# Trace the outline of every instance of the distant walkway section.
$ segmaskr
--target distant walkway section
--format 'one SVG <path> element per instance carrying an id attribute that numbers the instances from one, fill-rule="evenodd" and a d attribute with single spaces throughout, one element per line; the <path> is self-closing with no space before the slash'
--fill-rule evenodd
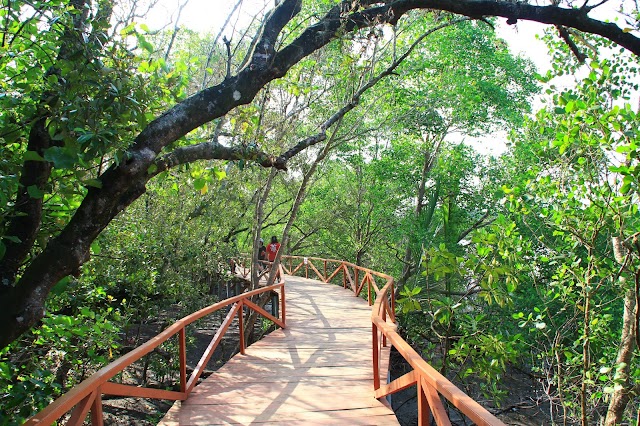
<path id="1" fill-rule="evenodd" d="M 390 408 L 375 398 L 373 390 L 371 308 L 367 302 L 341 287 L 303 278 L 286 276 L 286 329 L 278 329 L 246 349 L 246 355 L 238 354 L 196 387 L 186 401 L 176 402 L 159 424 L 169 426 L 235 424 L 275 424 L 298 425 L 320 424 L 333 425 L 398 425 L 397 419 Z M 387 372 L 388 351 L 384 351 L 381 370 Z"/>

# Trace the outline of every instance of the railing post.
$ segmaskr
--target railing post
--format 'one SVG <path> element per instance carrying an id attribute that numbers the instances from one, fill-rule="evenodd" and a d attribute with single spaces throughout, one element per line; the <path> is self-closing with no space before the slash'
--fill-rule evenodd
<path id="1" fill-rule="evenodd" d="M 372 325 L 372 345 L 373 351 L 372 355 L 373 361 L 373 374 L 374 390 L 378 390 L 380 387 L 379 357 L 378 331 L 375 322 Z"/>
<path id="2" fill-rule="evenodd" d="M 345 263 L 342 263 L 343 275 L 343 286 L 346 290 L 347 286 L 347 278 L 346 280 L 347 272 L 347 267 Z"/>
<path id="3" fill-rule="evenodd" d="M 386 324 L 387 318 L 387 309 L 388 305 L 386 300 L 383 300 L 381 304 L 383 309 L 382 312 L 382 319 Z M 386 347 L 387 345 L 387 340 L 386 336 L 383 332 L 382 335 L 382 347 Z"/>
<path id="4" fill-rule="evenodd" d="M 283 284 L 281 287 L 281 317 L 282 321 L 285 325 L 286 327 L 286 306 L 285 291 L 285 287 Z"/>
<path id="5" fill-rule="evenodd" d="M 371 306 L 372 304 L 371 289 L 372 285 L 371 282 L 371 278 L 367 280 L 368 289 L 367 287 L 368 293 L 368 305 Z"/>
<path id="6" fill-rule="evenodd" d="M 238 311 L 239 331 L 240 349 L 240 353 L 245 356 L 245 345 L 244 334 L 243 313 L 244 305 L 242 300 L 241 299 L 238 303 L 240 304 L 240 307 Z"/>
<path id="7" fill-rule="evenodd" d="M 323 277 L 325 282 L 327 282 L 327 261 L 325 258 L 324 262 L 324 266 Z"/>
<path id="8" fill-rule="evenodd" d="M 185 393 L 187 389 L 187 382 L 186 371 L 187 367 L 186 356 L 186 329 L 182 328 L 179 332 L 179 352 L 180 374 L 180 391 Z"/>
<path id="9" fill-rule="evenodd" d="M 419 376 L 417 380 L 417 388 L 418 410 L 418 426 L 429 426 L 430 414 L 430 409 L 428 401 L 426 395 L 426 391 L 424 388 L 422 381 L 424 380 Z"/>
<path id="10" fill-rule="evenodd" d="M 276 292 L 272 291 L 271 298 L 271 314 L 276 318 L 280 317 L 279 316 L 279 296 Z"/>
<path id="11" fill-rule="evenodd" d="M 358 279 L 358 269 L 357 265 L 354 269 L 353 267 L 353 278 L 356 282 L 356 291 L 358 291 L 358 287 L 360 287 L 360 282 Z"/>
<path id="12" fill-rule="evenodd" d="M 395 292 L 395 291 L 395 281 L 391 287 L 391 307 L 392 319 L 395 323 L 396 313 Z"/>
<path id="13" fill-rule="evenodd" d="M 103 414 L 102 399 L 102 392 L 100 386 L 97 390 L 96 396 L 92 404 L 91 413 L 91 426 L 103 426 L 104 424 Z"/>

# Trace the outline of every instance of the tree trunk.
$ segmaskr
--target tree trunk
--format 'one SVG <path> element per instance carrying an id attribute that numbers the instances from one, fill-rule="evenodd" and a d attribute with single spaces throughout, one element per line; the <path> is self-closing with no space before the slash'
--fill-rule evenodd
<path id="1" fill-rule="evenodd" d="M 438 136 L 436 141 L 431 149 L 426 148 L 423 154 L 424 159 L 419 184 L 418 182 L 416 205 L 415 211 L 416 225 L 417 225 L 425 204 L 426 190 L 426 185 L 429 174 L 435 164 L 442 143 L 444 139 L 444 136 Z M 397 284 L 397 289 L 401 289 L 416 271 L 419 265 L 414 264 L 414 258 L 412 250 L 413 241 L 410 236 L 407 240 L 407 246 L 405 250 L 405 255 L 403 261 L 403 270 L 400 278 Z M 428 218 L 430 223 L 433 211 Z M 428 140 L 423 140 L 423 144 L 427 144 Z M 434 199 L 434 203 L 438 200 Z M 416 262 L 419 264 L 419 260 Z M 436 195 L 437 198 L 437 190 Z"/>
<path id="2" fill-rule="evenodd" d="M 475 18 L 479 16 L 503 16 L 514 22 L 521 19 L 575 28 L 581 31 L 598 34 L 640 55 L 640 38 L 614 24 L 590 18 L 587 14 L 590 9 L 532 5 L 524 2 L 477 0 L 399 0 L 391 2 L 345 1 L 337 3 L 314 24 L 301 31 L 298 37 L 279 51 L 275 50 L 282 30 L 301 10 L 303 0 L 281 0 L 268 16 L 247 65 L 235 75 L 184 100 L 150 123 L 134 140 L 121 163 L 113 166 L 99 177 L 103 188 L 90 188 L 73 218 L 61 233 L 51 241 L 41 254 L 29 260 L 16 283 L 11 279 L 16 273 L 0 277 L 0 348 L 5 347 L 39 321 L 44 313 L 44 301 L 54 285 L 65 276 L 75 272 L 88 259 L 90 244 L 117 214 L 145 192 L 146 182 L 158 173 L 176 165 L 203 159 L 232 159 L 249 158 L 239 150 L 208 143 L 181 147 L 161 157 L 161 153 L 172 143 L 196 128 L 224 115 L 236 107 L 249 103 L 267 83 L 284 75 L 301 60 L 340 36 L 363 28 L 386 23 L 395 24 L 403 15 L 414 9 L 438 9 Z M 287 160 L 306 148 L 322 141 L 322 134 L 316 138 L 309 138 L 277 157 L 264 155 L 256 161 L 266 167 L 285 168 Z M 77 16 L 86 17 L 92 8 L 84 7 Z M 73 0 L 71 4 L 82 4 L 85 0 Z M 150 172 L 152 165 L 157 167 L 157 172 Z M 0 266 L 0 272 L 6 274 L 6 268 Z M 41 223 L 39 218 L 32 223 Z M 24 265 L 24 260 L 16 264 Z"/>
<path id="3" fill-rule="evenodd" d="M 636 346 L 636 332 L 638 325 L 636 298 L 636 293 L 635 289 L 629 289 L 625 294 L 624 302 L 623 321 L 620 344 L 616 361 L 617 374 L 620 380 L 621 387 L 613 392 L 609 405 L 605 421 L 605 426 L 614 426 L 622 423 L 624 412 L 630 400 L 632 385 L 630 378 L 630 369 L 633 357 L 633 353 Z"/>
<path id="4" fill-rule="evenodd" d="M 257 288 L 259 279 L 259 271 L 260 267 L 264 267 L 265 265 L 261 263 L 258 257 L 259 251 L 259 244 L 264 218 L 264 206 L 271 190 L 273 180 L 276 174 L 276 170 L 272 169 L 256 203 L 255 224 L 252 255 L 251 270 L 251 279 L 252 289 Z"/>

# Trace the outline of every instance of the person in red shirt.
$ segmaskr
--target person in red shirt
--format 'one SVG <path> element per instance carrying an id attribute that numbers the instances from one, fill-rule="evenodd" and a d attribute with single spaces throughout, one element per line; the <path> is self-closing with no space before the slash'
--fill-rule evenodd
<path id="1" fill-rule="evenodd" d="M 281 245 L 278 241 L 276 236 L 272 236 L 270 244 L 267 247 L 267 255 L 269 262 L 273 262 L 275 259 Z"/>

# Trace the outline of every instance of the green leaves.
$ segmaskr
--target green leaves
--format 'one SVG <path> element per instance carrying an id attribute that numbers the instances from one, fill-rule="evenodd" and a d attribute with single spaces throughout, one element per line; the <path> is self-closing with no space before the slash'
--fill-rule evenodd
<path id="1" fill-rule="evenodd" d="M 226 178 L 227 175 L 225 171 L 214 166 L 206 167 L 201 167 L 195 164 L 191 169 L 191 175 L 193 178 L 193 189 L 203 195 L 208 193 L 210 187 L 216 185 L 220 181 Z"/>
<path id="2" fill-rule="evenodd" d="M 512 154 L 514 162 L 508 185 L 521 187 L 521 192 L 505 191 L 513 221 L 518 224 L 518 230 L 532 244 L 519 259 L 508 254 L 500 262 L 519 263 L 528 268 L 530 276 L 521 275 L 514 294 L 524 291 L 515 302 L 519 309 L 511 316 L 525 332 L 530 333 L 530 341 L 548 342 L 534 346 L 542 367 L 563 372 L 553 379 L 565 386 L 563 395 L 566 400 L 585 398 L 594 406 L 606 404 L 606 394 L 619 390 L 609 375 L 617 350 L 623 346 L 619 319 L 624 308 L 619 294 L 627 292 L 613 277 L 619 277 L 625 283 L 640 265 L 635 257 L 629 271 L 613 261 L 612 238 L 628 238 L 638 231 L 637 205 L 639 120 L 632 108 L 619 100 L 625 91 L 625 81 L 615 73 L 626 67 L 621 58 L 614 61 L 591 62 L 591 74 L 574 88 L 559 92 L 552 86 L 553 104 L 538 113 L 528 129 L 516 138 Z M 563 408 L 578 418 L 581 414 L 570 403 Z M 576 377 L 584 387 L 565 381 L 567 377 Z"/>
<path id="3" fill-rule="evenodd" d="M 208 192 L 208 190 L 207 179 L 203 178 L 197 178 L 196 180 L 195 178 L 193 185 L 194 185 L 194 189 L 204 195 Z"/>
<path id="4" fill-rule="evenodd" d="M 135 137 L 149 121 L 182 96 L 187 82 L 182 74 L 188 65 L 176 63 L 175 69 L 160 58 L 149 57 L 154 50 L 146 26 L 128 26 L 118 35 L 109 30 L 110 23 L 103 7 L 95 14 L 84 15 L 75 10 L 73 1 L 52 0 L 31 2 L 13 2 L 10 7 L 0 8 L 0 19 L 4 33 L 0 65 L 0 154 L 3 160 L 0 184 L 0 217 L 6 222 L 17 215 L 15 200 L 19 191 L 26 191 L 29 197 L 43 201 L 42 217 L 33 221 L 41 224 L 33 246 L 28 252 L 34 255 L 65 226 L 89 190 L 103 187 L 99 176 L 113 164 L 118 164 Z M 21 188 L 19 182 L 23 166 L 44 170 L 50 170 L 28 162 L 48 162 L 52 164 L 51 172 L 42 172 L 47 181 Z M 138 42 L 145 59 L 131 51 L 132 42 Z M 87 19 L 80 26 L 78 19 Z M 27 149 L 29 140 L 34 147 Z"/>
<path id="5" fill-rule="evenodd" d="M 23 161 L 47 161 L 43 157 L 36 152 L 34 151 L 25 151 L 23 158 Z"/>
<path id="6" fill-rule="evenodd" d="M 54 146 L 46 150 L 44 154 L 44 159 L 53 163 L 55 168 L 64 169 L 72 169 L 76 163 L 78 159 L 77 155 L 78 154 L 74 155 L 73 150 L 67 148 Z"/>
<path id="7" fill-rule="evenodd" d="M 405 285 L 400 292 L 401 297 L 399 297 L 396 301 L 401 312 L 405 314 L 415 311 L 421 311 L 421 306 L 419 298 L 417 297 L 421 292 L 421 288 L 417 286 L 412 288 Z"/>
<path id="8" fill-rule="evenodd" d="M 31 198 L 39 199 L 43 198 L 45 193 L 39 189 L 36 185 L 32 185 L 27 188 L 28 193 Z"/>

